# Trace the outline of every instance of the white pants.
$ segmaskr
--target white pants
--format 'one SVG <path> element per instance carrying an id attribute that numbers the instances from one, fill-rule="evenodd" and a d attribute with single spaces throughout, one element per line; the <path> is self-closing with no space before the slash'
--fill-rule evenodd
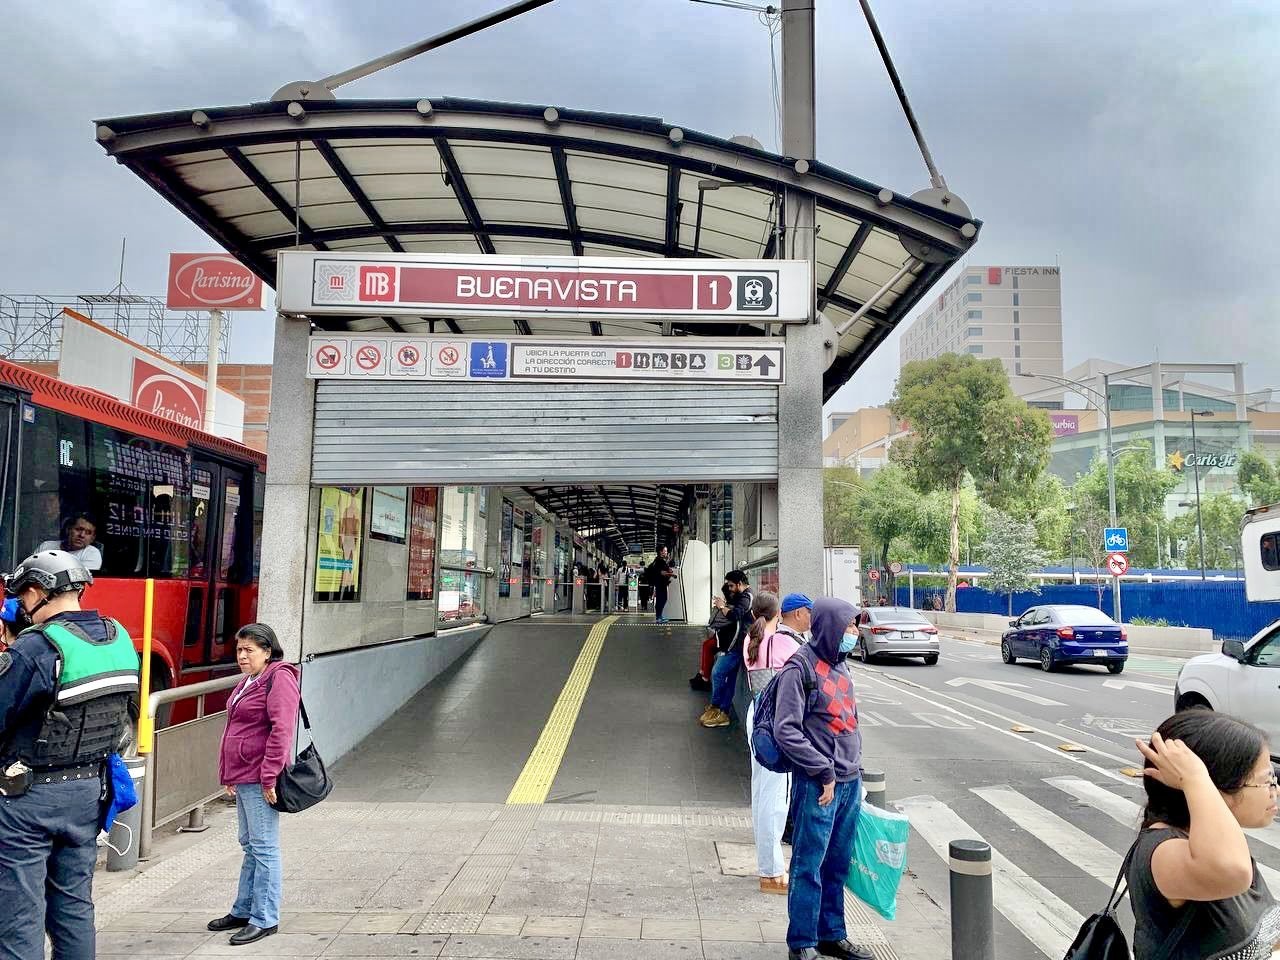
<path id="1" fill-rule="evenodd" d="M 789 807 L 790 789 L 790 774 L 770 771 L 760 765 L 751 752 L 752 814 L 758 870 L 761 877 L 776 877 L 786 874 L 786 869 L 781 842 Z M 750 737 L 754 716 L 754 700 L 749 707 L 745 725 L 750 753 Z"/>

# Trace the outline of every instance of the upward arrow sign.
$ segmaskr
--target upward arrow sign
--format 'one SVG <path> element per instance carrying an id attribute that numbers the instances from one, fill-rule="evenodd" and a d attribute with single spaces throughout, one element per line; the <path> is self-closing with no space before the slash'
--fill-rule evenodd
<path id="1" fill-rule="evenodd" d="M 758 368 L 761 376 L 768 376 L 771 368 L 777 364 L 766 354 L 760 356 L 753 365 Z"/>

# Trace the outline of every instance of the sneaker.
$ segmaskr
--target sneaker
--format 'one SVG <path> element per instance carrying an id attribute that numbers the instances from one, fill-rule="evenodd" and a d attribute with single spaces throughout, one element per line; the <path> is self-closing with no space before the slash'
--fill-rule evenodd
<path id="1" fill-rule="evenodd" d="M 767 894 L 787 895 L 788 891 L 787 877 L 784 874 L 776 877 L 761 877 L 759 881 L 760 891 Z"/>
<path id="2" fill-rule="evenodd" d="M 819 941 L 816 949 L 821 956 L 839 958 L 843 960 L 874 960 L 874 956 L 869 950 L 854 944 L 849 939 L 843 939 L 839 941 Z"/>
<path id="3" fill-rule="evenodd" d="M 699 717 L 699 722 L 708 719 L 717 708 L 712 705 L 708 705 Z"/>
<path id="4" fill-rule="evenodd" d="M 702 726 L 709 728 L 730 726 L 731 719 L 727 713 L 720 709 L 714 707 L 699 721 Z"/>
<path id="5" fill-rule="evenodd" d="M 711 687 L 710 681 L 702 677 L 701 674 L 696 674 L 688 680 L 691 690 L 700 691 L 708 691 Z"/>

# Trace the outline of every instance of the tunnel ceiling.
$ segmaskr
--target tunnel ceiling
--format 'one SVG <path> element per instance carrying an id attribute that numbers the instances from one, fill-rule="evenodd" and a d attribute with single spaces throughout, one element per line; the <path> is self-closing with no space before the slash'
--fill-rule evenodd
<path id="1" fill-rule="evenodd" d="M 618 484 L 527 487 L 521 488 L 547 509 L 568 522 L 578 531 L 600 530 L 599 537 L 613 548 L 610 552 L 619 558 L 630 552 L 651 552 L 663 545 L 672 546 L 678 537 L 676 526 L 686 524 L 690 507 L 694 501 L 697 488 L 693 485 L 638 484 Z M 631 546 L 639 544 L 639 551 L 631 551 Z"/>

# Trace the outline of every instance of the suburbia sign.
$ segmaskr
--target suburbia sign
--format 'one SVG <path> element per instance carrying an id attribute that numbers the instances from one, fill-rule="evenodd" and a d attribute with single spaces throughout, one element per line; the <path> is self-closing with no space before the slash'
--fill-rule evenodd
<path id="1" fill-rule="evenodd" d="M 133 371 L 132 404 L 138 408 L 172 422 L 195 429 L 203 429 L 203 414 L 205 402 L 205 389 L 135 357 Z"/>
<path id="2" fill-rule="evenodd" d="M 225 254 L 175 254 L 170 254 L 167 306 L 172 309 L 262 309 L 262 281 L 235 258 Z"/>
<path id="3" fill-rule="evenodd" d="M 720 320 L 727 318 L 766 319 L 775 322 L 800 322 L 808 316 L 811 291 L 807 264 L 800 261 L 656 260 L 638 266 L 636 258 L 525 258 L 407 254 L 372 257 L 326 253 L 290 252 L 280 255 L 279 307 L 283 312 L 306 314 L 365 312 L 465 316 L 472 315 L 592 317 L 615 315 Z"/>

